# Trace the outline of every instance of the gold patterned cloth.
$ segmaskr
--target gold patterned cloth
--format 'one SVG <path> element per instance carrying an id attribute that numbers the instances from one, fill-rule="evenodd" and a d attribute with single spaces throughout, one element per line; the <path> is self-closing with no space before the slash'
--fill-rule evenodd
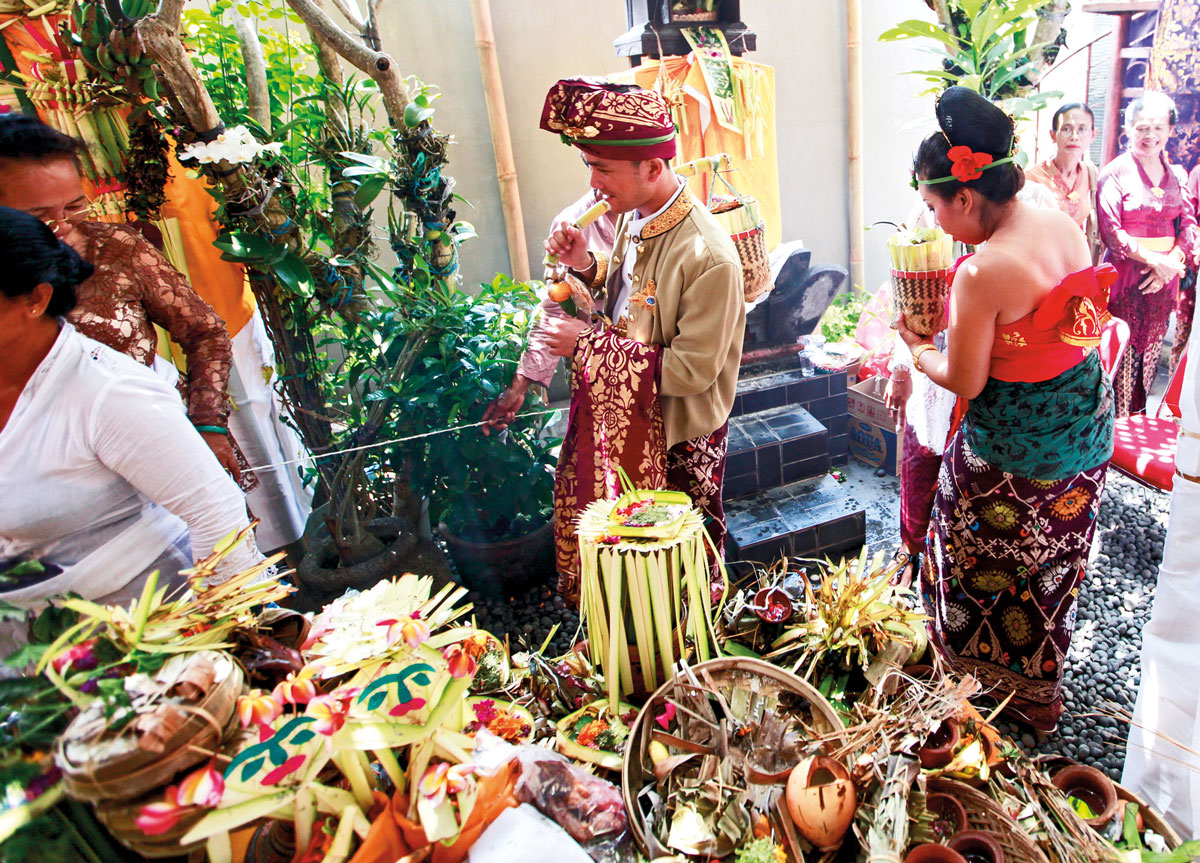
<path id="1" fill-rule="evenodd" d="M 575 532 L 578 517 L 594 500 L 619 497 L 621 489 L 617 468 L 623 469 L 635 487 L 653 489 L 667 487 L 667 453 L 656 380 L 661 349 L 623 338 L 611 330 L 586 330 L 580 335 L 574 357 L 571 380 L 572 393 L 567 430 L 560 454 L 555 487 L 555 538 L 560 592 L 573 601 L 578 601 L 580 564 Z"/>
<path id="2" fill-rule="evenodd" d="M 539 128 L 558 133 L 564 142 L 578 147 L 586 153 L 601 158 L 636 160 L 655 158 L 671 159 L 676 155 L 675 128 L 668 105 L 658 92 L 627 84 L 614 84 L 600 78 L 561 79 L 547 92 Z"/>

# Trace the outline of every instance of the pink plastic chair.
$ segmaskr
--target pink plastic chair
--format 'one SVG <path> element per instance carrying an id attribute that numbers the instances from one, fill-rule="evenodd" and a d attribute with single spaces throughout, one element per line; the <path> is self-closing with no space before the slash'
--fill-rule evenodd
<path id="1" fill-rule="evenodd" d="M 1177 442 L 1181 412 L 1179 405 L 1188 355 L 1186 348 L 1177 368 L 1171 378 L 1156 416 L 1136 415 L 1116 419 L 1114 429 L 1114 452 L 1109 466 L 1147 486 L 1162 491 L 1170 491 L 1173 487 Z"/>

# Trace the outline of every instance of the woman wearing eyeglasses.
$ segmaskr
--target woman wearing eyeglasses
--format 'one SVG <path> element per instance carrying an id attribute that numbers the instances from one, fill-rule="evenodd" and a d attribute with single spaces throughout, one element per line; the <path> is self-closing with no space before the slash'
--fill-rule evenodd
<path id="1" fill-rule="evenodd" d="M 1125 113 L 1125 129 L 1129 142 L 1128 149 L 1105 167 L 1099 176 L 1098 205 L 1100 235 L 1106 249 L 1106 258 L 1118 271 L 1118 280 L 1111 289 L 1110 312 L 1130 323 L 1131 339 L 1114 376 L 1115 402 L 1118 417 L 1142 412 L 1157 372 L 1162 345 L 1186 260 L 1194 260 L 1200 245 L 1200 233 L 1193 210 L 1186 204 L 1184 190 L 1186 175 L 1180 167 L 1169 163 L 1164 151 L 1175 125 L 1175 106 L 1169 96 L 1149 90 L 1130 104 Z"/>
<path id="2" fill-rule="evenodd" d="M 1087 157 L 1087 152 L 1095 137 L 1094 116 L 1090 108 L 1081 102 L 1065 103 L 1057 109 L 1052 117 L 1050 135 L 1055 147 L 1054 155 L 1026 171 L 1027 180 L 1045 186 L 1053 192 L 1058 208 L 1069 215 L 1084 232 L 1093 253 L 1093 263 L 1097 262 L 1102 250 L 1099 241 L 1095 210 L 1098 169 Z"/>
<path id="3" fill-rule="evenodd" d="M 187 362 L 185 397 L 189 419 L 225 469 L 240 480 L 241 468 L 229 438 L 227 385 L 232 361 L 231 343 L 224 322 L 162 255 L 130 226 L 89 221 L 91 207 L 81 182 L 78 159 L 79 142 L 24 114 L 0 115 L 0 203 L 41 219 L 64 241 L 95 267 L 95 274 L 77 287 L 77 305 L 68 318 L 79 332 L 152 367 L 157 349 L 156 323 L 183 348 Z"/>

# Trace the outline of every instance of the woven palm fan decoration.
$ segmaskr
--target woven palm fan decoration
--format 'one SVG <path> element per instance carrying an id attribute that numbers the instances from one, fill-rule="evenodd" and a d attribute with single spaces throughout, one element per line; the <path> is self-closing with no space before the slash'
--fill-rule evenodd
<path id="1" fill-rule="evenodd" d="M 714 547 L 704 527 L 703 516 L 684 492 L 632 489 L 625 474 L 619 471 L 626 492 L 617 500 L 596 500 L 580 516 L 577 534 L 581 558 L 581 612 L 592 656 L 605 679 L 609 709 L 618 712 L 621 695 L 656 690 L 677 659 L 693 653 L 702 661 L 721 654 L 715 637 L 709 552 Z"/>
<path id="2" fill-rule="evenodd" d="M 738 252 L 742 265 L 745 302 L 754 302 L 772 290 L 774 285 L 770 277 L 770 267 L 766 242 L 765 225 L 760 216 L 758 202 L 753 196 L 740 194 L 725 176 L 731 161 L 729 154 L 722 153 L 709 157 L 704 157 L 677 166 L 674 171 L 682 177 L 691 177 L 699 173 L 710 173 L 724 185 L 728 194 L 716 194 L 710 189 L 707 204 L 709 210 L 729 234 Z"/>
<path id="3" fill-rule="evenodd" d="M 946 306 L 949 293 L 953 258 L 953 239 L 938 228 L 903 229 L 890 237 L 887 242 L 897 314 L 903 313 L 909 328 L 920 335 L 930 336 L 946 328 Z"/>

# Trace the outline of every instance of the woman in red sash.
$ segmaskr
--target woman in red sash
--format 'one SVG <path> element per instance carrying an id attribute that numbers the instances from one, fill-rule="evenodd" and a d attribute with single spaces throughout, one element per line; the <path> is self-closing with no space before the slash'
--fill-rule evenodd
<path id="1" fill-rule="evenodd" d="M 900 333 L 912 351 L 916 369 L 970 404 L 943 457 L 922 573 L 922 589 L 935 647 L 957 672 L 972 674 L 1001 697 L 1012 693 L 1011 712 L 1038 728 L 1052 730 L 1061 711 L 1061 673 L 1075 619 L 1075 602 L 1084 571 L 1112 445 L 1111 390 L 1095 349 L 1107 312 L 1107 289 L 1113 278 L 1111 267 L 1093 268 L 1087 242 L 1072 218 L 1057 210 L 1037 209 L 1015 199 L 1025 177 L 1012 159 L 1015 143 L 1011 118 L 970 89 L 954 87 L 944 91 L 936 109 L 942 131 L 923 141 L 913 167 L 918 189 L 942 228 L 962 242 L 983 247 L 955 269 L 945 353 L 901 323 Z"/>

